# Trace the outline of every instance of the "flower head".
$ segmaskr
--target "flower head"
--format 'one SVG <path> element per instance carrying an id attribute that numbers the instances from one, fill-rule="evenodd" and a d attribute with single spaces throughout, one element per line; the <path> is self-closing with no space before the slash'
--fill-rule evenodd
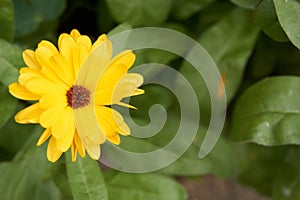
<path id="1" fill-rule="evenodd" d="M 53 162 L 57 161 L 64 152 L 71 148 L 72 156 L 72 160 L 76 161 L 77 152 L 84 158 L 86 150 L 92 159 L 99 159 L 100 155 L 100 144 L 104 143 L 106 139 L 115 144 L 120 144 L 120 139 L 119 134 L 124 135 L 130 135 L 130 129 L 124 121 L 120 113 L 108 106 L 118 104 L 123 106 L 132 107 L 131 106 L 121 102 L 123 98 L 141 94 L 145 91 L 137 88 L 143 83 L 143 77 L 135 73 L 128 73 L 128 69 L 132 66 L 135 60 L 135 56 L 133 52 L 129 50 L 124 51 L 112 58 L 112 45 L 106 35 L 101 35 L 93 45 L 88 36 L 82 35 L 76 30 L 72 30 L 70 34 L 61 34 L 58 40 L 58 49 L 51 43 L 47 41 L 41 41 L 35 51 L 26 49 L 23 53 L 23 58 L 27 66 L 20 69 L 20 75 L 17 82 L 13 83 L 9 86 L 9 90 L 12 95 L 19 99 L 36 101 L 34 104 L 22 110 L 15 116 L 15 120 L 19 123 L 39 123 L 45 130 L 40 137 L 37 143 L 38 146 L 42 144 L 49 139 L 47 151 L 47 157 L 49 161 Z"/>

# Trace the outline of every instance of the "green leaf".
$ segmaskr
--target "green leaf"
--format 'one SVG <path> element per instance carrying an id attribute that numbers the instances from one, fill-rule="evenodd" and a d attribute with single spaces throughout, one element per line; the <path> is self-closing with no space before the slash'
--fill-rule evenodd
<path id="1" fill-rule="evenodd" d="M 259 4 L 261 0 L 229 0 L 233 3 L 237 5 L 242 8 L 254 10 L 255 7 Z"/>
<path id="2" fill-rule="evenodd" d="M 0 84 L 0 95 L 1 99 L 0 104 L 0 111 L 1 115 L 0 120 L 0 128 L 3 127 L 6 122 L 10 119 L 12 114 L 14 113 L 18 100 L 11 96 L 8 91 L 7 87 Z M 1 133 L 0 135 L 1 137 Z"/>
<path id="3" fill-rule="evenodd" d="M 215 1 L 213 0 L 178 0 L 173 2 L 172 14 L 176 19 L 180 20 L 184 20 L 190 17 L 202 9 L 208 6 Z"/>
<path id="4" fill-rule="evenodd" d="M 235 150 L 240 154 L 239 156 L 240 162 L 238 179 L 242 184 L 250 186 L 260 192 L 269 196 L 272 192 L 272 188 L 276 177 L 281 167 L 281 163 L 285 158 L 290 147 L 286 146 L 282 146 L 270 147 L 260 146 L 256 144 L 239 144 Z"/>
<path id="5" fill-rule="evenodd" d="M 24 66 L 24 63 L 22 57 L 22 49 L 19 47 L 8 42 L 4 40 L 0 39 L 0 57 L 3 61 L 4 60 L 13 66 L 17 69 L 18 69 Z M 1 64 L 0 67 L 1 72 L 5 71 L 4 68 L 3 70 Z M 11 70 L 13 69 L 9 69 L 7 70 Z"/>
<path id="6" fill-rule="evenodd" d="M 247 90 L 240 98 L 235 106 L 233 115 L 231 133 L 231 139 L 238 141 L 249 141 L 265 145 L 300 144 L 300 127 L 299 123 L 300 117 L 300 78 L 291 76 L 283 76 L 281 77 L 277 77 L 267 78 L 259 82 Z"/>
<path id="7" fill-rule="evenodd" d="M 4 148 L 6 150 L 12 153 L 15 153 L 19 151 L 23 146 L 28 139 L 28 137 L 32 132 L 35 128 L 35 125 L 31 125 L 27 124 L 28 125 L 21 124 L 17 124 L 15 121 L 13 116 L 10 116 L 10 118 L 8 122 L 1 128 L 0 133 L 0 146 Z"/>
<path id="8" fill-rule="evenodd" d="M 45 156 L 46 146 L 38 147 L 37 148 L 35 144 L 39 134 L 42 132 L 41 128 L 37 127 L 28 140 L 26 144 L 22 149 L 15 157 L 13 161 L 9 163 L 6 163 L 0 167 L 1 168 L 0 191 L 0 195 L 2 199 L 26 200 L 39 199 L 60 199 L 60 194 L 56 187 L 53 185 L 49 171 L 50 167 L 50 163 L 48 161 Z"/>
<path id="9" fill-rule="evenodd" d="M 0 0 L 0 28 L 1 26 L 0 33 L 0 38 L 3 38 L 9 41 L 12 41 L 13 39 L 14 27 L 14 16 L 13 5 L 12 0 Z"/>
<path id="10" fill-rule="evenodd" d="M 64 0 L 50 0 L 52 1 L 44 0 L 33 0 L 29 1 L 25 0 L 13 0 L 14 4 L 15 16 L 16 25 L 15 34 L 16 37 L 22 36 L 30 33 L 36 30 L 41 22 L 44 21 L 51 21 L 56 19 L 61 15 L 64 10 L 66 5 L 66 1 Z"/>
<path id="11" fill-rule="evenodd" d="M 300 174 L 299 170 L 300 166 L 299 156 L 300 150 L 299 148 L 292 148 L 288 153 L 285 158 L 277 175 L 274 182 L 272 195 L 272 199 L 277 200 L 291 200 L 300 199 Z"/>
<path id="12" fill-rule="evenodd" d="M 184 189 L 181 185 L 170 178 L 161 175 L 155 174 L 132 174 L 124 173 L 113 171 L 105 171 L 104 173 L 105 181 L 107 185 L 108 193 L 110 200 L 126 200 L 130 199 L 139 200 L 182 200 L 187 199 L 187 195 Z"/>
<path id="13" fill-rule="evenodd" d="M 172 0 L 150 0 L 152 1 L 146 0 L 133 0 L 129 1 L 115 0 L 106 0 L 106 1 L 111 12 L 116 21 L 120 23 L 126 22 L 130 22 L 134 26 L 153 26 L 162 24 L 167 18 L 171 9 L 172 4 Z"/>
<path id="14" fill-rule="evenodd" d="M 254 47 L 259 32 L 256 26 L 252 24 L 251 12 L 239 9 L 235 9 L 226 16 L 219 22 L 203 33 L 198 42 L 205 48 L 219 68 L 221 74 L 225 75 L 225 86 L 228 104 L 234 96 L 240 85 L 246 65 Z M 186 62 L 180 67 L 180 72 L 187 77 L 197 94 L 199 104 L 201 112 L 201 116 L 202 120 L 210 119 L 210 101 L 207 100 L 210 99 L 208 91 L 202 77 L 196 71 L 191 65 Z M 187 97 L 185 104 L 189 105 L 189 100 Z M 194 107 L 190 106 L 190 112 L 193 112 Z M 179 89 L 182 86 L 178 85 Z M 244 39 L 237 39 L 242 38 Z"/>
<path id="15" fill-rule="evenodd" d="M 253 16 L 255 22 L 268 36 L 277 41 L 284 42 L 284 41 L 288 41 L 288 39 L 282 28 L 279 23 L 278 20 L 275 9 L 274 5 L 273 0 L 263 0 L 259 4 L 254 11 Z"/>
<path id="16" fill-rule="evenodd" d="M 67 177 L 67 173 L 65 160 L 63 159 L 61 159 L 59 160 L 51 166 L 51 174 L 54 182 L 62 194 L 64 198 L 62 199 L 67 200 L 73 200 L 73 196 L 71 190 Z"/>
<path id="17" fill-rule="evenodd" d="M 300 28 L 299 24 L 300 18 L 300 2 L 296 0 L 289 0 L 285 1 L 279 0 L 274 0 L 275 7 L 277 15 L 279 19 L 280 24 L 290 40 L 299 50 L 300 48 L 300 34 L 299 36 Z"/>
<path id="18" fill-rule="evenodd" d="M 86 158 L 77 158 L 77 162 L 72 162 L 70 152 L 66 152 L 66 162 L 67 174 L 70 186 L 73 196 L 75 200 L 103 200 L 108 199 L 107 194 L 106 188 L 102 174 L 99 165 L 97 161 L 93 160 L 87 156 Z"/>

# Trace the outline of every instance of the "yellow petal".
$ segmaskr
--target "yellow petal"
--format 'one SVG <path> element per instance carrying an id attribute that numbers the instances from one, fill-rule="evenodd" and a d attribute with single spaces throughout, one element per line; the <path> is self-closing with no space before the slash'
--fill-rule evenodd
<path id="1" fill-rule="evenodd" d="M 57 93 L 48 93 L 44 95 L 40 98 L 40 107 L 43 109 L 47 109 L 51 107 L 55 106 L 59 104 L 66 106 L 67 106 L 67 101 L 66 92 L 62 91 L 57 91 Z"/>
<path id="2" fill-rule="evenodd" d="M 39 138 L 37 144 L 35 145 L 39 146 L 43 144 L 51 135 L 51 131 L 49 127 L 48 129 L 45 129 L 45 130 Z"/>
<path id="3" fill-rule="evenodd" d="M 77 151 L 76 146 L 73 140 L 71 147 L 72 161 L 72 162 L 76 162 L 77 155 Z"/>
<path id="4" fill-rule="evenodd" d="M 98 37 L 98 38 L 94 43 L 92 47 L 92 51 L 93 50 L 97 47 L 101 45 L 102 43 L 103 42 L 109 39 L 107 38 L 106 34 L 102 34 L 102 35 Z"/>
<path id="5" fill-rule="evenodd" d="M 37 100 L 41 97 L 38 95 L 34 94 L 30 92 L 24 87 L 22 86 L 18 83 L 13 83 L 9 85 L 9 91 L 14 97 L 25 100 Z"/>
<path id="6" fill-rule="evenodd" d="M 65 107 L 65 105 L 57 105 L 53 107 L 51 107 L 43 112 L 40 116 L 40 117 L 39 121 L 42 127 L 47 128 L 51 127 L 56 121 L 57 119 L 57 115 L 58 113 L 62 113 Z"/>
<path id="7" fill-rule="evenodd" d="M 75 77 L 74 73 L 73 66 L 69 64 L 68 63 L 65 58 L 60 54 L 56 54 L 52 56 L 49 61 L 52 66 L 55 66 L 55 68 L 53 68 L 55 71 L 58 77 L 70 87 L 74 84 L 74 77 Z"/>
<path id="8" fill-rule="evenodd" d="M 85 107 L 73 110 L 74 116 L 74 120 L 76 128 L 76 129 L 81 140 L 81 141 L 85 141 L 85 144 L 93 145 L 97 144 L 101 144 L 105 142 L 105 136 L 103 132 L 99 126 L 95 113 L 93 105 L 90 105 Z"/>
<path id="9" fill-rule="evenodd" d="M 82 65 L 79 72 L 77 76 L 75 85 L 81 85 L 85 87 L 91 91 L 91 92 L 95 91 L 99 79 L 107 67 L 109 62 L 111 58 L 112 52 L 109 51 L 112 45 L 110 41 L 108 40 L 102 42 L 101 45 L 94 49 L 88 56 Z"/>
<path id="10" fill-rule="evenodd" d="M 36 103 L 22 110 L 16 114 L 15 118 L 16 122 L 24 124 L 29 123 L 39 123 L 39 120 L 40 116 L 44 111 L 45 110 L 41 109 L 39 103 Z"/>
<path id="11" fill-rule="evenodd" d="M 120 137 L 116 131 L 114 134 L 107 136 L 108 140 L 114 144 L 119 145 L 121 141 L 120 142 Z"/>
<path id="12" fill-rule="evenodd" d="M 35 56 L 35 52 L 31 50 L 25 50 L 22 55 L 23 57 L 23 59 L 26 65 L 30 68 L 40 70 L 41 68 L 41 67 Z"/>
<path id="13" fill-rule="evenodd" d="M 59 54 L 57 53 L 59 52 L 55 53 L 43 46 L 37 48 L 35 52 L 36 57 L 38 61 L 42 67 L 41 72 L 47 79 L 53 82 L 58 83 L 62 87 L 66 89 L 67 88 L 71 86 L 69 85 L 73 85 L 67 82 L 66 82 L 64 77 L 58 75 L 60 71 L 64 69 L 68 66 L 64 66 L 65 63 L 59 63 L 59 66 L 55 61 L 57 60 L 53 59 L 50 59 L 54 56 Z M 68 72 L 71 73 L 71 71 Z M 62 66 L 63 64 L 63 68 Z"/>
<path id="14" fill-rule="evenodd" d="M 124 122 L 123 118 L 119 112 L 113 109 L 103 106 L 96 106 L 96 112 L 98 121 L 105 134 L 108 138 L 113 135 L 117 132 L 121 133 L 123 135 L 130 135 L 130 130 L 126 123 Z"/>
<path id="15" fill-rule="evenodd" d="M 31 92 L 36 95 L 40 95 L 41 96 L 48 93 L 62 93 L 66 90 L 65 89 L 61 87 L 62 86 L 58 84 L 50 81 L 41 76 L 35 76 L 31 74 L 27 73 L 19 76 L 19 80 L 20 84 L 24 86 L 25 88 Z"/>
<path id="16" fill-rule="evenodd" d="M 126 66 L 122 65 L 113 65 L 116 67 L 110 67 L 106 69 L 101 78 L 96 89 L 95 100 L 98 105 L 111 105 L 113 101 L 113 93 L 117 84 L 127 72 L 127 70 Z"/>
<path id="17" fill-rule="evenodd" d="M 78 40 L 76 39 L 81 36 L 80 32 L 76 29 L 73 29 L 70 34 L 70 35 L 74 40 L 74 41 Z"/>
<path id="18" fill-rule="evenodd" d="M 101 154 L 100 145 L 91 145 L 93 146 L 89 145 L 85 145 L 85 147 L 89 155 L 92 159 L 97 160 L 99 159 Z"/>
<path id="19" fill-rule="evenodd" d="M 85 157 L 85 150 L 83 145 L 81 141 L 77 132 L 78 131 L 75 131 L 74 140 L 74 142 L 76 146 L 77 150 L 81 157 Z"/>
<path id="20" fill-rule="evenodd" d="M 136 57 L 134 53 L 130 50 L 126 50 L 124 51 L 123 51 L 116 55 L 111 62 L 110 65 L 116 65 L 121 64 L 126 66 L 128 70 L 131 67 L 135 61 Z"/>
<path id="21" fill-rule="evenodd" d="M 140 74 L 134 73 L 128 73 L 119 81 L 113 93 L 112 100 L 113 103 L 119 102 L 124 98 L 129 97 L 135 94 L 136 92 L 137 87 L 139 87 L 143 82 L 143 78 Z"/>
<path id="22" fill-rule="evenodd" d="M 45 40 L 43 40 L 38 44 L 38 48 L 44 47 L 45 48 L 54 54 L 58 53 L 58 51 L 56 47 L 50 42 Z"/>
<path id="23" fill-rule="evenodd" d="M 60 42 L 60 52 L 63 57 L 65 57 L 66 61 L 68 62 L 69 66 L 74 66 L 73 59 L 73 52 L 76 47 L 75 42 L 72 37 L 66 36 L 67 37 L 63 37 Z M 72 73 L 75 74 L 74 72 L 75 72 L 73 68 Z"/>
<path id="24" fill-rule="evenodd" d="M 47 152 L 47 157 L 50 162 L 55 162 L 59 159 L 62 154 L 62 150 L 61 152 L 57 147 L 56 143 L 56 139 L 52 137 L 51 137 L 48 145 Z"/>
<path id="25" fill-rule="evenodd" d="M 64 152 L 71 146 L 73 140 L 75 129 L 73 118 L 72 109 L 69 107 L 67 107 L 60 115 L 57 121 L 53 124 L 52 129 L 52 134 L 57 140 L 56 139 L 58 149 Z"/>
<path id="26" fill-rule="evenodd" d="M 92 45 L 91 41 L 89 37 L 85 35 L 82 35 L 78 37 L 76 41 L 77 44 L 81 44 L 85 46 L 86 48 L 90 50 L 90 49 L 92 46 Z"/>

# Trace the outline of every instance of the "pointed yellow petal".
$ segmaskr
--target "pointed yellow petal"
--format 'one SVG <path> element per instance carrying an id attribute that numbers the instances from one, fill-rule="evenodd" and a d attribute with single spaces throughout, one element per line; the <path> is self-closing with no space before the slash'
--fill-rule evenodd
<path id="1" fill-rule="evenodd" d="M 45 110 L 41 109 L 39 103 L 36 103 L 22 110 L 16 114 L 15 119 L 16 122 L 24 124 L 29 123 L 39 123 L 39 120 L 40 116 L 44 111 Z"/>
<path id="2" fill-rule="evenodd" d="M 75 131 L 75 127 L 74 125 L 72 109 L 70 107 L 66 107 L 64 111 L 61 114 L 56 122 L 53 124 L 52 129 L 52 134 L 57 140 L 56 139 L 58 149 L 64 152 L 71 146 L 73 139 Z"/>
<path id="3" fill-rule="evenodd" d="M 48 145 L 47 152 L 47 157 L 50 162 L 55 162 L 59 159 L 62 154 L 62 151 L 59 150 L 56 145 L 56 139 L 52 137 L 51 137 Z"/>
<path id="4" fill-rule="evenodd" d="M 57 105 L 53 107 L 51 107 L 43 112 L 40 116 L 40 117 L 39 121 L 42 127 L 47 128 L 51 127 L 56 121 L 57 119 L 57 115 L 58 113 L 62 113 L 65 108 L 65 105 Z"/>
<path id="5" fill-rule="evenodd" d="M 77 152 L 76 146 L 74 142 L 74 140 L 71 147 L 72 158 L 72 162 L 76 162 Z"/>
<path id="6" fill-rule="evenodd" d="M 39 138 L 37 144 L 35 145 L 39 146 L 43 144 L 51 135 L 51 133 L 50 128 L 46 129 L 45 130 Z"/>
<path id="7" fill-rule="evenodd" d="M 9 91 L 14 97 L 25 100 L 37 100 L 41 97 L 38 95 L 36 95 L 30 92 L 24 87 L 22 86 L 18 83 L 13 83 L 9 85 Z"/>
<path id="8" fill-rule="evenodd" d="M 129 104 L 123 103 L 125 102 L 116 102 L 115 104 L 125 107 L 137 110 L 137 108 Z"/>
<path id="9" fill-rule="evenodd" d="M 41 70 L 41 67 L 35 56 L 35 52 L 31 50 L 25 50 L 25 52 L 24 50 L 22 54 L 23 58 L 23 59 L 26 65 L 30 68 L 39 70 L 40 68 Z"/>
<path id="10" fill-rule="evenodd" d="M 133 96 L 144 94 L 146 92 L 142 89 L 136 89 L 132 95 Z"/>
<path id="11" fill-rule="evenodd" d="M 128 70 L 131 67 L 135 61 L 136 57 L 134 53 L 130 50 L 126 50 L 119 53 L 119 54 L 114 57 L 110 64 L 111 65 L 116 65 L 121 64 L 126 66 Z"/>
<path id="12" fill-rule="evenodd" d="M 77 132 L 78 131 L 75 131 L 74 140 L 77 150 L 81 157 L 85 157 L 85 150 L 83 145 L 81 141 Z"/>

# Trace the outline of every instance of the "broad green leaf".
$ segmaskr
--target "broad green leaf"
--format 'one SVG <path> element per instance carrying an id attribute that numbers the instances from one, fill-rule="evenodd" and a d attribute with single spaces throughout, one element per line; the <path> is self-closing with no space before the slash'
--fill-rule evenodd
<path id="1" fill-rule="evenodd" d="M 226 16 L 219 22 L 203 33 L 199 40 L 199 42 L 206 50 L 216 63 L 220 71 L 225 77 L 225 86 L 228 104 L 234 96 L 239 86 L 242 79 L 245 67 L 255 45 L 258 34 L 258 30 L 256 26 L 252 24 L 251 12 L 239 9 L 235 9 Z M 185 62 L 180 68 L 180 72 L 187 77 L 196 92 L 200 108 L 202 121 L 210 118 L 210 99 L 208 91 L 202 77 L 196 71 L 191 65 Z M 185 104 L 189 105 L 189 100 L 187 97 Z M 194 108 L 191 105 L 190 112 L 193 112 Z M 178 85 L 179 89 L 182 86 Z"/>
<path id="2" fill-rule="evenodd" d="M 19 74 L 17 69 L 11 64 L 6 60 L 5 59 L 0 57 L 0 82 L 6 86 L 8 86 L 10 83 L 15 82 L 17 81 L 18 75 Z"/>
<path id="3" fill-rule="evenodd" d="M 11 117 L 11 116 L 14 112 L 17 105 L 18 100 L 11 96 L 8 91 L 7 87 L 1 84 L 0 85 L 0 111 L 1 115 L 0 120 L 0 128 L 4 126 L 4 125 Z M 0 137 L 1 139 L 1 135 L 0 133 Z"/>
<path id="4" fill-rule="evenodd" d="M 275 179 L 280 170 L 282 161 L 284 160 L 287 153 L 290 147 L 286 146 L 282 146 L 270 147 L 260 146 L 256 144 L 239 144 L 239 146 L 236 146 L 236 151 L 240 154 L 239 157 L 240 162 L 238 179 L 242 184 L 250 186 L 260 192 L 269 196 L 271 195 L 274 182 Z"/>
<path id="5" fill-rule="evenodd" d="M 20 106 L 20 103 L 16 108 L 15 106 L 12 110 L 12 107 L 10 112 L 7 110 L 12 104 L 14 101 L 17 105 L 17 100 L 14 98 L 9 94 L 8 94 L 10 98 L 10 102 L 5 105 L 6 107 L 5 106 L 6 111 L 4 112 L 1 111 L 1 116 L 5 117 L 6 116 L 6 114 L 9 119 L 5 125 L 0 129 L 0 146 L 7 151 L 14 154 L 18 152 L 21 149 L 28 139 L 28 135 L 30 135 L 33 131 L 35 129 L 35 125 L 29 124 L 17 124 L 14 119 L 15 110 L 21 110 L 25 106 Z M 0 100 L 0 104 L 4 103 Z M 5 86 L 5 90 L 7 90 L 6 88 Z"/>
<path id="6" fill-rule="evenodd" d="M 264 145 L 300 144 L 300 126 L 299 122 L 300 118 L 300 78 L 291 76 L 283 76 L 277 77 L 267 78 L 259 82 L 247 90 L 240 98 L 236 104 L 234 110 L 232 122 L 231 135 L 230 135 L 233 140 L 240 141 L 249 141 Z"/>
<path id="7" fill-rule="evenodd" d="M 173 2 L 172 14 L 176 19 L 180 20 L 184 20 L 190 17 L 202 9 L 214 2 L 214 0 L 178 0 Z"/>
<path id="8" fill-rule="evenodd" d="M 64 10 L 66 5 L 66 1 L 64 0 L 53 0 L 49 1 L 45 0 L 33 0 L 29 1 L 23 0 L 13 0 L 14 4 L 15 16 L 16 25 L 15 34 L 16 37 L 22 36 L 30 33 L 36 30 L 41 22 L 44 21 L 51 21 L 56 19 L 61 15 Z"/>
<path id="9" fill-rule="evenodd" d="M 72 193 L 75 200 L 104 200 L 108 199 L 107 192 L 104 180 L 98 162 L 94 160 L 87 156 L 84 158 L 77 158 L 77 162 L 72 162 L 70 152 L 67 152 L 66 161 L 67 175 Z"/>
<path id="10" fill-rule="evenodd" d="M 59 160 L 51 166 L 51 174 L 54 182 L 56 186 L 57 186 L 64 198 L 62 199 L 67 200 L 73 200 L 73 196 L 70 188 L 67 176 L 66 165 L 65 160 L 63 159 L 61 159 Z"/>
<path id="11" fill-rule="evenodd" d="M 0 56 L 1 60 L 4 60 L 13 66 L 17 69 L 18 69 L 24 66 L 24 63 L 22 57 L 22 49 L 17 46 L 10 43 L 4 40 L 0 39 Z M 2 66 L 0 66 L 0 70 L 1 72 L 6 70 L 6 69 L 4 70 L 3 71 Z M 8 69 L 8 70 L 12 71 L 12 69 Z"/>
<path id="12" fill-rule="evenodd" d="M 184 189 L 180 184 L 168 177 L 162 175 L 154 174 L 131 174 L 113 171 L 105 171 L 104 173 L 105 181 L 107 185 L 109 200 L 126 200 L 130 199 L 139 200 L 182 200 L 187 199 L 187 195 Z"/>
<path id="13" fill-rule="evenodd" d="M 0 33 L 0 37 L 9 41 L 12 41 L 13 37 L 14 29 L 14 16 L 13 5 L 12 0 L 0 0 L 0 28 L 1 26 Z"/>
<path id="14" fill-rule="evenodd" d="M 253 10 L 260 2 L 262 0 L 229 0 L 233 3 L 237 5 L 242 8 L 249 9 Z"/>
<path id="15" fill-rule="evenodd" d="M 42 131 L 38 126 L 31 134 L 26 144 L 19 152 L 15 157 L 12 162 L 6 164 L 0 168 L 2 168 L 1 172 L 6 172 L 1 174 L 0 185 L 0 193 L 1 199 L 28 200 L 37 199 L 60 199 L 60 194 L 56 187 L 54 187 L 49 171 L 50 167 L 50 164 L 45 155 L 46 149 L 46 145 L 40 147 L 36 147 L 35 143 Z"/>
<path id="16" fill-rule="evenodd" d="M 284 1 L 280 0 L 274 0 L 275 7 L 277 15 L 279 19 L 279 21 L 283 29 L 292 43 L 299 49 L 300 49 L 300 34 L 299 36 L 300 28 L 299 24 L 300 18 L 300 2 L 296 0 L 288 0 Z"/>
<path id="17" fill-rule="evenodd" d="M 277 41 L 284 42 L 284 41 L 288 41 L 288 39 L 282 28 L 279 24 L 274 5 L 273 0 L 263 0 L 259 4 L 254 11 L 253 16 L 255 22 L 268 36 Z"/>
<path id="18" fill-rule="evenodd" d="M 172 4 L 172 0 L 163 0 L 165 1 L 157 0 L 133 0 L 129 1 L 115 0 L 106 0 L 109 8 L 116 21 L 120 23 L 126 22 L 130 22 L 134 26 L 153 26 L 162 24 L 167 18 L 171 9 Z"/>
<path id="19" fill-rule="evenodd" d="M 299 148 L 294 148 L 289 151 L 284 160 L 281 164 L 281 168 L 279 169 L 277 177 L 276 177 L 274 182 L 272 195 L 272 199 L 277 200 L 291 200 L 300 199 L 300 171 L 299 173 L 300 166 L 299 155 L 300 151 Z"/>

